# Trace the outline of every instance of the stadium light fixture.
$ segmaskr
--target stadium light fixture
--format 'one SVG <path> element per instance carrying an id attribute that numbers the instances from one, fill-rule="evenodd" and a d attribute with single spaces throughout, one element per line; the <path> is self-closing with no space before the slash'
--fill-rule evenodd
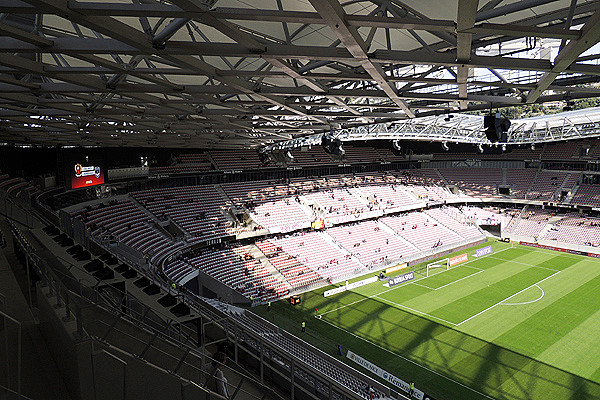
<path id="1" fill-rule="evenodd" d="M 442 142 L 442 146 L 443 150 L 448 151 L 449 151 L 449 147 L 447 142 L 443 141 L 445 142 Z"/>
<path id="2" fill-rule="evenodd" d="M 482 144 L 480 144 L 482 143 L 478 144 L 477 148 L 479 152 L 480 153 L 484 153 L 484 149 Z"/>

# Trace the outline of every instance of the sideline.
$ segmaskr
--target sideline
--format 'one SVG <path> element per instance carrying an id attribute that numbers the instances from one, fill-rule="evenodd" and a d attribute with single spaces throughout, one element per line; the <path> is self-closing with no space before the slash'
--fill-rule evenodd
<path id="1" fill-rule="evenodd" d="M 392 351 L 376 343 L 370 341 L 356 334 L 334 324 L 326 320 L 321 320 L 324 322 L 348 334 L 369 344 L 377 347 L 391 354 L 427 371 L 456 384 L 490 400 L 496 400 L 496 399 L 477 390 L 438 372 L 416 362 L 410 359 Z"/>

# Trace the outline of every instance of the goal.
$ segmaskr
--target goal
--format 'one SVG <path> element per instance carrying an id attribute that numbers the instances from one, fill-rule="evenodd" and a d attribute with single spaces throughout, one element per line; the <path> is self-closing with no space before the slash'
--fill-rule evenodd
<path id="1" fill-rule="evenodd" d="M 431 273 L 430 271 L 434 269 L 439 269 L 448 270 L 449 268 L 449 260 L 447 257 L 446 259 L 438 260 L 434 262 L 427 264 L 427 272 L 426 276 L 429 277 Z"/>

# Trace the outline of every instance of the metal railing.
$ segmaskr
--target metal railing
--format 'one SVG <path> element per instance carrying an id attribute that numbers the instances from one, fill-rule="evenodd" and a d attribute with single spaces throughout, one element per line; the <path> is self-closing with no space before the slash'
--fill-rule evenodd
<path id="1" fill-rule="evenodd" d="M 127 306 L 132 296 L 113 287 L 108 288 L 98 279 L 87 274 L 97 284 L 89 286 L 69 275 L 68 271 L 78 267 L 72 264 L 67 267 L 67 273 L 52 269 L 46 261 L 35 255 L 32 247 L 16 225 L 11 224 L 18 243 L 23 247 L 27 263 L 40 275 L 43 284 L 48 286 L 48 290 L 55 299 L 57 307 L 64 308 L 65 320 L 76 318 L 76 334 L 82 337 L 89 336 L 90 324 L 84 317 L 85 307 L 96 306 L 116 315 L 110 323 L 103 321 L 99 324 L 109 328 L 102 335 L 105 339 L 112 332 L 122 333 L 118 325 L 124 321 L 134 324 L 149 332 L 152 338 L 144 345 L 149 349 L 155 349 L 154 343 L 158 337 L 185 351 L 178 363 L 180 368 L 189 364 L 186 358 L 190 355 L 207 358 L 203 351 L 207 344 L 204 335 L 204 322 L 197 335 L 202 334 L 200 353 L 195 343 L 190 345 L 196 332 L 183 327 L 170 317 L 163 315 L 164 320 L 157 323 L 156 319 L 151 319 L 150 315 L 158 316 L 158 312 L 147 307 L 141 312 Z M 226 334 L 225 340 L 229 340 L 235 344 L 234 366 L 237 373 L 247 380 L 254 382 L 259 388 L 263 388 L 262 399 L 269 393 L 272 397 L 275 392 L 265 386 L 262 377 L 262 371 L 269 369 L 274 374 L 285 378 L 284 385 L 290 384 L 293 398 L 294 388 L 317 400 L 317 395 L 306 391 L 293 369 L 282 375 L 274 366 L 269 364 L 265 356 L 257 356 L 251 352 L 245 351 L 239 344 L 238 333 L 252 334 L 252 328 L 240 323 L 230 316 L 224 314 L 208 305 L 203 304 L 202 300 L 185 291 L 173 290 L 162 277 L 153 276 L 147 268 L 132 266 L 142 274 L 150 278 L 166 292 L 174 295 L 208 322 L 221 328 Z M 260 382 L 248 374 L 244 366 L 237 364 L 239 351 L 260 361 L 261 378 Z M 329 384 L 329 398 L 344 399 L 354 399 L 358 395 L 334 380 L 325 379 Z M 313 370 L 312 366 L 305 361 L 288 353 L 283 349 L 278 349 L 290 364 L 300 367 L 307 371 L 314 371 L 313 378 L 323 380 L 323 376 Z M 365 377 L 365 384 L 382 386 L 376 381 Z M 241 388 L 236 387 L 235 392 L 240 393 Z M 82 302 L 84 298 L 88 303 Z"/>
<path id="2" fill-rule="evenodd" d="M 0 391 L 4 390 L 20 399 L 25 398 L 22 394 L 21 378 L 22 358 L 22 328 L 21 323 L 4 312 L 0 310 L 0 316 L 1 326 L 4 333 L 3 337 L 4 341 L 5 363 L 6 379 L 5 386 L 0 382 Z M 16 349 L 16 356 L 12 357 L 13 354 Z M 16 329 L 16 335 L 13 333 Z M 14 360 L 11 363 L 11 357 Z"/>
<path id="3" fill-rule="evenodd" d="M 89 278 L 97 280 L 97 284 L 90 287 L 83 284 L 82 280 L 51 268 L 45 260 L 33 253 L 30 244 L 24 241 L 24 236 L 19 234 L 17 227 L 13 223 L 12 227 L 19 246 L 26 250 L 27 263 L 39 276 L 42 285 L 48 288 L 49 294 L 55 298 L 57 308 L 65 307 L 63 321 L 76 320 L 75 335 L 80 338 L 94 336 L 104 341 L 112 334 L 117 333 L 143 345 L 145 350 L 136 356 L 143 358 L 151 350 L 159 352 L 163 356 L 158 359 L 177 359 L 177 369 L 169 371 L 175 374 L 184 366 L 195 371 L 195 376 L 200 377 L 208 374 L 204 368 L 195 366 L 186 360 L 195 357 L 203 362 L 213 360 L 205 352 L 205 347 L 210 344 L 205 337 L 194 339 L 194 335 L 203 333 L 206 325 L 217 323 L 224 318 L 206 308 L 202 309 L 197 304 L 194 308 L 201 316 L 202 329 L 197 332 L 179 323 L 169 316 L 147 306 L 141 311 L 128 306 L 134 299 L 126 292 L 114 287 L 105 290 L 101 290 L 101 281 L 89 274 Z M 248 399 L 263 399 L 268 393 L 272 398 L 277 397 L 272 390 L 265 388 L 263 384 L 245 372 L 243 366 L 232 361 L 232 371 L 243 378 L 236 386 L 228 383 L 231 400 L 235 395 L 242 394 Z M 91 307 L 97 307 L 116 317 L 110 322 L 98 319 L 86 320 L 86 311 Z M 119 328 L 119 323 L 130 323 L 147 332 L 151 339 L 147 341 L 130 334 Z M 183 355 L 178 357 L 157 347 L 157 339 L 161 339 L 175 348 L 183 351 Z M 256 387 L 264 389 L 264 393 L 257 395 L 247 391 L 240 386 L 245 382 L 252 382 Z M 190 306 L 192 298 L 188 293 L 173 293 L 182 301 Z M 205 379 L 195 379 L 185 378 L 203 387 Z M 79 268 L 72 264 L 67 269 L 71 270 Z M 163 289 L 173 292 L 166 284 Z M 99 330 L 98 326 L 104 326 L 103 331 Z M 79 269 L 79 273 L 88 273 Z M 197 342 L 201 342 L 201 346 L 196 346 Z M 69 261 L 62 259 L 63 263 Z"/>

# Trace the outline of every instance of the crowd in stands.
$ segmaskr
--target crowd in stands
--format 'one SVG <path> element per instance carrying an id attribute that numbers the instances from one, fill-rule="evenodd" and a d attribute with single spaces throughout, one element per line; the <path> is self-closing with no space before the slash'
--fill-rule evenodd
<path id="1" fill-rule="evenodd" d="M 553 215 L 553 213 L 549 211 L 538 209 L 534 210 L 530 210 L 515 218 L 510 222 L 506 228 L 506 231 L 519 235 L 528 237 L 537 238 Z"/>
<path id="2" fill-rule="evenodd" d="M 460 210 L 467 220 L 472 223 L 478 225 L 500 225 L 502 218 L 502 211 L 497 207 L 487 207 L 465 206 L 461 206 Z"/>
<path id="3" fill-rule="evenodd" d="M 519 213 L 517 210 L 512 212 L 512 217 L 508 222 L 505 228 L 505 232 L 538 241 L 547 240 L 583 246 L 596 247 L 600 247 L 600 219 L 594 218 L 577 213 L 557 214 L 554 210 L 528 209 Z"/>
<path id="4" fill-rule="evenodd" d="M 542 237 L 544 239 L 595 247 L 600 247 L 600 220 L 594 218 L 584 217 L 576 213 L 569 213 L 552 225 L 547 234 Z"/>
<path id="5" fill-rule="evenodd" d="M 202 254 L 188 259 L 180 258 L 165 267 L 165 274 L 174 281 L 182 281 L 201 270 L 211 274 L 241 293 L 259 299 L 273 298 L 289 291 L 337 280 L 402 259 L 416 258 L 418 254 L 469 241 L 476 241 L 483 236 L 474 224 L 498 224 L 500 219 L 498 211 L 472 207 L 457 209 L 452 207 L 432 208 L 417 213 L 416 208 L 460 199 L 467 195 L 478 197 L 499 197 L 497 186 L 508 184 L 511 189 L 510 197 L 552 199 L 559 188 L 570 189 L 579 182 L 579 173 L 497 168 L 481 169 L 430 169 L 340 175 L 159 189 L 133 192 L 127 200 L 90 206 L 74 214 L 83 220 L 92 235 L 102 240 L 118 241 L 151 258 L 164 255 L 180 247 L 237 233 L 241 229 L 227 213 L 230 206 L 245 209 L 254 223 L 254 229 L 264 228 L 273 233 L 298 232 L 259 241 L 255 244 L 269 259 L 265 266 L 281 273 L 276 278 L 267 270 L 259 268 L 254 259 L 231 265 L 249 273 L 220 275 L 209 266 L 216 261 Z M 533 237 L 558 232 L 554 228 L 542 233 L 551 215 L 542 211 L 533 211 L 507 219 L 507 229 L 516 234 Z M 186 234 L 182 242 L 156 229 L 156 225 L 166 221 L 175 224 Z M 218 251 L 221 260 L 234 260 L 239 248 L 227 248 Z M 320 217 L 323 223 L 324 232 L 302 232 Z M 460 191 L 457 195 L 448 190 L 447 184 L 456 185 Z M 201 162 L 203 157 L 182 157 L 193 163 Z M 584 194 L 588 185 L 581 185 Z M 583 242 L 595 244 L 596 239 Z"/>
<path id="6" fill-rule="evenodd" d="M 422 212 L 409 212 L 396 217 L 386 217 L 381 219 L 382 223 L 388 226 L 395 231 L 396 235 L 400 236 L 419 250 L 423 252 L 442 246 L 460 242 L 465 239 L 458 234 Z"/>
<path id="7" fill-rule="evenodd" d="M 292 258 L 299 264 L 303 265 L 306 270 L 311 272 L 308 274 L 304 274 L 309 284 L 315 275 L 323 282 L 333 280 L 359 272 L 364 268 L 352 258 L 343 249 L 331 242 L 323 232 L 301 232 L 277 238 L 271 238 L 264 241 L 257 242 L 257 246 L 263 251 L 267 251 L 270 257 L 279 256 Z M 276 268 L 286 275 L 277 264 L 274 264 Z"/>
<path id="8" fill-rule="evenodd" d="M 595 207 L 600 207 L 600 185 L 581 184 L 578 189 L 571 201 L 572 204 L 578 204 L 589 205 Z"/>

